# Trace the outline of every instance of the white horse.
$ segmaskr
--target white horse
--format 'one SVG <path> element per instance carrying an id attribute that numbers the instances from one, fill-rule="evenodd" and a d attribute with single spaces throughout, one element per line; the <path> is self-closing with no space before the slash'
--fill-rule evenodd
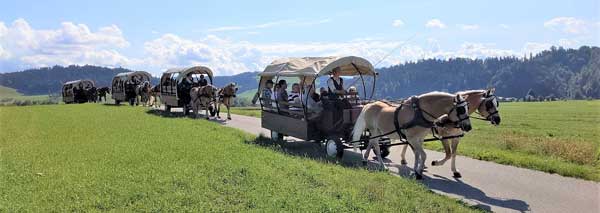
<path id="1" fill-rule="evenodd" d="M 498 101 L 496 96 L 494 94 L 496 89 L 491 89 L 487 90 L 473 90 L 457 92 L 458 95 L 467 96 L 466 100 L 468 103 L 469 115 L 476 112 L 483 117 L 483 119 L 488 121 L 493 125 L 499 125 L 501 120 L 498 110 Z M 457 138 L 443 139 L 442 142 L 445 152 L 445 157 L 442 159 L 432 161 L 432 166 L 442 166 L 447 160 L 451 159 L 451 168 L 454 177 L 459 178 L 463 176 L 456 167 L 456 161 L 457 149 L 460 139 L 458 136 Z M 464 134 L 462 130 L 451 125 L 446 125 L 441 127 L 436 127 L 438 134 L 443 138 Z M 401 163 L 406 165 L 405 154 L 408 146 L 404 146 L 401 153 L 402 160 Z M 451 146 L 449 143 L 451 140 Z"/>
<path id="2" fill-rule="evenodd" d="M 439 92 L 431 92 L 406 100 L 398 106 L 391 105 L 387 103 L 379 101 L 365 105 L 356 121 L 353 131 L 353 141 L 360 140 L 365 130 L 369 131 L 370 135 L 375 136 L 381 135 L 391 132 L 395 133 L 388 136 L 393 140 L 400 140 L 404 137 L 412 147 L 415 155 L 415 159 L 414 170 L 416 179 L 421 179 L 424 168 L 426 158 L 426 154 L 422 146 L 425 136 L 430 132 L 435 120 L 447 114 L 449 120 L 465 131 L 469 131 L 471 127 L 470 121 L 467 113 L 468 107 L 462 96 Z M 368 158 L 371 148 L 373 148 L 381 167 L 385 168 L 381 155 L 379 144 L 377 139 L 370 139 L 366 151 L 363 157 L 363 162 Z"/>
<path id="3" fill-rule="evenodd" d="M 215 112 L 215 105 L 217 94 L 218 89 L 214 86 L 209 84 L 209 85 L 197 87 L 193 87 L 190 92 L 191 101 L 190 103 L 192 107 L 195 117 L 197 117 L 199 110 L 204 109 L 206 113 L 206 120 L 210 119 L 209 112 L 212 114 Z"/>

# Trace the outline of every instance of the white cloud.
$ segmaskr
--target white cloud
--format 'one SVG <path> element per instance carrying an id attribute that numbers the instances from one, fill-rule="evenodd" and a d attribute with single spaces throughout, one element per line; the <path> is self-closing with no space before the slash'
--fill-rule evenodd
<path id="1" fill-rule="evenodd" d="M 405 24 L 402 20 L 398 19 L 394 20 L 393 19 L 392 26 L 395 27 L 401 27 L 405 25 Z"/>
<path id="2" fill-rule="evenodd" d="M 572 17 L 557 17 L 552 19 L 545 22 L 544 23 L 544 27 L 556 30 L 560 30 L 566 33 L 575 34 L 580 34 L 588 31 L 588 24 L 583 20 Z"/>
<path id="3" fill-rule="evenodd" d="M 561 40 L 560 38 L 558 42 L 559 46 L 567 48 L 577 48 L 579 46 L 580 42 L 578 40 L 574 39 L 572 39 L 562 38 Z"/>
<path id="4" fill-rule="evenodd" d="M 458 26 L 463 30 L 475 30 L 479 29 L 479 25 L 474 25 L 476 24 L 471 25 L 465 24 L 459 24 Z"/>
<path id="5" fill-rule="evenodd" d="M 535 53 L 533 54 L 540 52 L 544 50 L 547 50 L 554 45 L 551 44 L 549 43 L 528 42 L 526 43 L 525 43 L 522 49 L 522 53 L 526 53 L 524 54 L 531 53 Z"/>
<path id="6" fill-rule="evenodd" d="M 60 28 L 45 30 L 33 29 L 25 19 L 17 19 L 8 27 L 0 21 L 0 55 L 3 60 L 0 60 L 0 69 L 7 71 L 31 67 L 77 64 L 93 64 L 109 66 L 121 65 L 125 65 L 129 64 L 129 60 L 118 52 L 116 50 L 130 45 L 128 41 L 124 38 L 122 32 L 117 26 L 113 25 L 99 28 L 97 31 L 93 32 L 85 24 L 76 24 L 69 22 L 63 22 Z"/>
<path id="7" fill-rule="evenodd" d="M 509 25 L 505 24 L 500 24 L 499 26 L 503 29 L 508 29 L 511 27 Z"/>
<path id="8" fill-rule="evenodd" d="M 438 19 L 432 19 L 428 21 L 425 26 L 428 28 L 437 28 L 442 29 L 446 28 L 446 25 Z"/>
<path id="9" fill-rule="evenodd" d="M 294 19 L 288 20 L 282 20 L 253 25 L 243 26 L 225 26 L 221 27 L 211 28 L 206 31 L 211 32 L 216 32 L 231 31 L 248 30 L 252 30 L 263 29 L 281 26 L 310 26 L 322 24 L 331 22 L 331 19 L 312 20 L 306 21 L 301 21 Z"/>

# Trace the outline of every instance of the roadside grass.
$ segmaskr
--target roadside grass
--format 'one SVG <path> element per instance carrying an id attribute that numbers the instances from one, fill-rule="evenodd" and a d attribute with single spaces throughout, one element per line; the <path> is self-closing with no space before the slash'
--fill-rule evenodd
<path id="1" fill-rule="evenodd" d="M 260 118 L 261 116 L 261 111 L 260 107 L 232 107 L 231 109 L 231 113 L 235 114 L 248 116 Z"/>
<path id="2" fill-rule="evenodd" d="M 486 122 L 472 119 L 474 129 L 462 138 L 458 150 L 459 154 L 482 160 L 491 161 L 503 164 L 510 165 L 589 180 L 600 181 L 600 124 L 600 101 L 566 101 L 544 102 L 523 102 L 501 103 L 500 110 L 502 121 L 500 126 L 495 127 Z M 250 109 L 239 110 L 234 113 L 256 117 L 260 117 L 260 108 Z M 444 151 L 440 142 L 430 142 L 424 147 L 435 150 Z"/>
<path id="3" fill-rule="evenodd" d="M 158 116 L 146 113 L 147 109 L 138 107 L 81 104 L 77 105 L 59 105 L 15 107 L 0 107 L 0 211 L 15 212 L 26 211 L 41 212 L 92 211 L 225 211 L 229 212 L 246 211 L 272 212 L 276 211 L 321 212 L 375 211 L 382 212 L 457 212 L 480 211 L 453 199 L 435 194 L 419 183 L 382 172 L 371 172 L 363 169 L 349 168 L 297 156 L 288 155 L 249 142 L 257 137 L 213 122 L 196 119 Z"/>

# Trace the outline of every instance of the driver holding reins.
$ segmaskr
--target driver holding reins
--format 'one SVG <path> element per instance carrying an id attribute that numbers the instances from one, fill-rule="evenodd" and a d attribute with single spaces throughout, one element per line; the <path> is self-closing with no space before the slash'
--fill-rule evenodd
<path id="1" fill-rule="evenodd" d="M 336 98 L 342 95 L 346 94 L 346 92 L 343 85 L 343 79 L 340 77 L 341 73 L 340 74 L 341 68 L 337 67 L 332 70 L 332 76 L 328 79 L 327 83 L 328 87 L 328 92 L 330 96 L 331 97 Z"/>

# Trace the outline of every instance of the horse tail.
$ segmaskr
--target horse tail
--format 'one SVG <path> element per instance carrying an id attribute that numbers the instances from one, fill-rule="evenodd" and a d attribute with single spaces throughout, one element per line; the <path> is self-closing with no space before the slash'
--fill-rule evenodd
<path id="1" fill-rule="evenodd" d="M 370 106 L 370 104 L 368 104 L 364 106 L 359 115 L 357 119 L 353 128 L 352 134 L 353 136 L 352 140 L 355 141 L 359 140 L 362 134 L 365 130 L 367 126 L 366 115 L 367 114 L 366 112 Z"/>

